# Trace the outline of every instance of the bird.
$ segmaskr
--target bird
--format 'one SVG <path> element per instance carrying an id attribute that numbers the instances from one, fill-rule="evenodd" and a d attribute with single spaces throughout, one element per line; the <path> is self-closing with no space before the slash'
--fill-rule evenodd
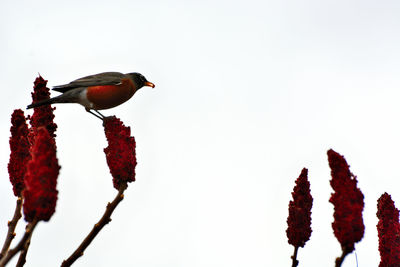
<path id="1" fill-rule="evenodd" d="M 105 72 L 87 76 L 74 80 L 67 84 L 55 86 L 51 89 L 63 94 L 33 103 L 27 106 L 27 109 L 39 107 L 45 105 L 63 103 L 77 103 L 85 107 L 85 110 L 98 118 L 102 120 L 106 117 L 98 111 L 115 107 L 129 100 L 136 92 L 138 90 L 144 86 L 155 88 L 155 85 L 147 80 L 142 74 L 136 72 L 123 74 L 119 72 Z"/>

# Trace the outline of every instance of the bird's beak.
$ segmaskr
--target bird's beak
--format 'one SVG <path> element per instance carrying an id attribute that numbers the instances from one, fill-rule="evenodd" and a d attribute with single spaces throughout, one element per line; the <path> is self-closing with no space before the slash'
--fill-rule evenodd
<path id="1" fill-rule="evenodd" d="M 152 83 L 147 81 L 143 84 L 146 86 L 148 86 L 153 88 L 156 86 Z"/>

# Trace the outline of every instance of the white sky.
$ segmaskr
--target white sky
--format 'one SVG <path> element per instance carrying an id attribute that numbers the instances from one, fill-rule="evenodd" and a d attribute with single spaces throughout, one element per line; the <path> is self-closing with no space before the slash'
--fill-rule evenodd
<path id="1" fill-rule="evenodd" d="M 38 72 L 53 86 L 87 75 L 105 71 L 140 72 L 156 85 L 155 89 L 143 88 L 126 104 L 103 113 L 117 116 L 130 126 L 137 142 L 137 181 L 128 188 L 125 199 L 115 211 L 112 223 L 106 226 L 74 266 L 207 267 L 290 266 L 293 249 L 287 242 L 285 230 L 291 191 L 302 168 L 307 166 L 314 200 L 311 239 L 299 252 L 300 266 L 331 266 L 341 251 L 331 229 L 333 207 L 328 201 L 332 191 L 329 184 L 330 176 L 326 153 L 330 147 L 346 157 L 365 197 L 364 221 L 366 226 L 365 238 L 356 246 L 359 266 L 377 266 L 379 261 L 377 233 L 376 201 L 386 190 L 400 206 L 399 137 L 400 1 L 337 1 L 252 1 L 22 1 L 2 0 L 0 4 L 0 78 L 3 95 L 0 99 L 0 155 L 1 189 L 0 237 L 2 242 L 15 205 L 6 167 L 9 159 L 10 116 L 13 110 L 29 104 L 34 79 Z M 59 198 L 56 212 L 49 223 L 40 223 L 34 234 L 26 266 L 58 266 L 78 245 L 102 214 L 106 204 L 116 195 L 102 149 L 107 145 L 100 121 L 88 114 L 79 105 L 59 105 L 56 111 L 58 158 L 62 167 L 58 182 Z M 356 266 L 355 254 L 347 256 L 343 266 Z M 23 231 L 23 222 L 17 229 Z"/>

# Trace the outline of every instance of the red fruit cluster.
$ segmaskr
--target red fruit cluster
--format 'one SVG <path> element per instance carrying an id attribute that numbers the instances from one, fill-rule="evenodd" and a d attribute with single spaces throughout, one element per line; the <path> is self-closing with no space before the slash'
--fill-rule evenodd
<path id="1" fill-rule="evenodd" d="M 105 134 L 109 145 L 104 149 L 108 166 L 113 177 L 114 188 L 119 189 L 121 185 L 135 181 L 136 154 L 135 150 L 136 146 L 135 139 L 131 136 L 130 127 L 126 127 L 119 119 L 114 116 L 104 119 L 104 124 Z"/>
<path id="2" fill-rule="evenodd" d="M 311 210 L 313 202 L 313 199 L 310 192 L 310 184 L 308 180 L 308 171 L 305 167 L 296 181 L 296 184 L 294 188 L 292 193 L 293 201 L 290 201 L 289 206 L 289 215 L 287 220 L 288 226 L 286 233 L 287 233 L 288 243 L 296 247 L 304 247 L 305 244 L 310 238 L 312 230 L 311 227 Z"/>
<path id="3" fill-rule="evenodd" d="M 362 213 L 364 206 L 364 197 L 357 185 L 356 177 L 350 172 L 349 167 L 344 157 L 331 149 L 327 152 L 328 156 L 329 165 L 331 169 L 331 173 L 332 179 L 330 183 L 335 192 L 331 196 L 330 201 L 334 206 L 334 221 L 332 225 L 335 235 L 342 247 L 343 252 L 348 253 L 352 252 L 354 249 L 354 244 L 362 239 L 365 227 L 364 226 L 362 217 Z"/>
<path id="4" fill-rule="evenodd" d="M 10 129 L 11 133 L 10 142 L 10 151 L 11 149 L 10 160 L 8 166 L 8 170 L 11 184 L 13 185 L 13 191 L 15 196 L 21 196 L 21 193 L 24 188 L 24 177 L 25 175 L 27 162 L 30 160 L 30 145 L 28 139 L 28 128 L 24 114 L 22 110 L 18 109 L 13 112 L 11 120 L 12 125 Z"/>
<path id="5" fill-rule="evenodd" d="M 56 148 L 54 138 L 51 137 L 45 127 L 37 128 L 33 146 L 31 151 L 32 159 L 28 162 L 26 175 L 25 176 L 25 189 L 23 193 L 24 198 L 23 209 L 26 221 L 31 222 L 36 218 L 38 220 L 48 221 L 55 211 L 58 192 L 56 189 L 58 175 L 60 168 L 56 155 Z"/>
<path id="6" fill-rule="evenodd" d="M 400 233 L 399 214 L 399 210 L 395 207 L 394 203 L 389 194 L 385 193 L 378 199 L 378 207 L 377 216 L 379 220 L 377 225 L 379 241 L 379 249 L 381 258 L 380 267 L 393 266 L 400 266 Z"/>
<path id="7" fill-rule="evenodd" d="M 58 126 L 53 122 L 54 116 L 53 112 L 56 108 L 53 108 L 49 105 L 45 105 L 40 107 L 34 108 L 34 112 L 30 119 L 30 123 L 33 130 L 43 126 L 47 129 L 51 137 L 56 137 L 55 132 Z M 34 92 L 32 93 L 32 97 L 33 103 L 50 98 L 49 88 L 46 87 L 47 83 L 47 80 L 45 80 L 40 76 L 34 81 Z M 32 133 L 30 137 L 31 140 L 34 139 L 34 133 Z"/>

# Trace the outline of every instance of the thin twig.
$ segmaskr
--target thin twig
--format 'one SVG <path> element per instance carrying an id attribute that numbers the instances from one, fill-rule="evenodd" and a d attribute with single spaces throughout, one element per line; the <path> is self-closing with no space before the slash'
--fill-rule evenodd
<path id="1" fill-rule="evenodd" d="M 20 254 L 16 267 L 22 267 L 26 262 L 26 258 L 27 254 L 31 241 L 31 239 L 32 235 L 31 235 L 26 242 L 23 249 Z"/>
<path id="2" fill-rule="evenodd" d="M 35 220 L 33 221 L 26 226 L 26 229 L 24 235 L 20 241 L 15 248 L 8 250 L 7 254 L 0 260 L 0 267 L 4 267 L 18 252 L 24 249 L 26 242 L 30 239 L 35 228 L 38 222 L 37 219 L 33 219 Z"/>
<path id="3" fill-rule="evenodd" d="M 292 267 L 297 267 L 299 262 L 297 259 L 297 255 L 299 247 L 297 246 L 295 246 L 294 249 L 294 253 L 292 257 L 291 256 L 292 260 Z"/>
<path id="4" fill-rule="evenodd" d="M 107 224 L 111 221 L 111 216 L 113 212 L 119 203 L 123 200 L 124 196 L 123 194 L 127 187 L 127 183 L 122 184 L 116 196 L 112 202 L 107 204 L 106 210 L 101 219 L 96 223 L 91 231 L 82 242 L 76 250 L 72 253 L 70 257 L 62 262 L 61 267 L 67 267 L 72 265 L 78 258 L 82 256 L 85 250 L 90 244 L 101 230 Z"/>
<path id="5" fill-rule="evenodd" d="M 341 266 L 343 262 L 345 257 L 350 253 L 347 249 L 342 248 L 342 255 L 340 257 L 336 258 L 335 265 L 335 267 L 339 267 Z"/>
<path id="6" fill-rule="evenodd" d="M 0 260 L 6 254 L 11 244 L 11 243 L 15 236 L 16 235 L 14 231 L 18 222 L 22 215 L 21 216 L 22 197 L 18 197 L 17 202 L 16 200 L 16 205 L 14 213 L 12 220 L 8 222 L 8 230 L 5 242 L 4 243 L 3 247 L 0 253 Z"/>

